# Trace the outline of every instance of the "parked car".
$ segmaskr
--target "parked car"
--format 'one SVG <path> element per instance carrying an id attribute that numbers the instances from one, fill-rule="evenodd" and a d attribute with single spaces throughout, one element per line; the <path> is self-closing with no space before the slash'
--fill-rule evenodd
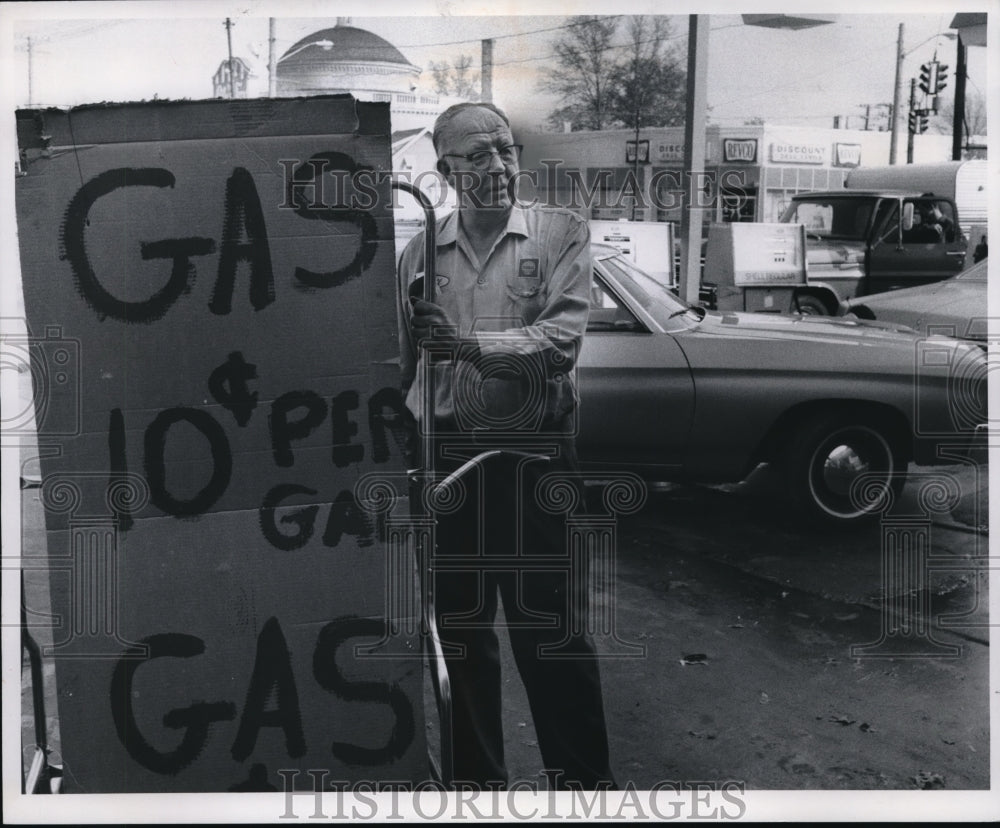
<path id="1" fill-rule="evenodd" d="M 981 348 L 946 337 L 922 338 L 910 330 L 882 323 L 814 316 L 716 312 L 688 305 L 611 248 L 594 246 L 595 275 L 590 322 L 578 363 L 581 402 L 578 447 L 583 464 L 591 470 L 630 469 L 652 480 L 716 483 L 742 481 L 763 461 L 778 469 L 790 505 L 799 514 L 836 523 L 851 523 L 879 509 L 877 496 L 901 489 L 909 462 L 928 465 L 941 462 L 936 450 L 942 441 L 966 439 L 985 418 L 986 361 Z M 852 485 L 864 472 L 874 476 L 865 494 Z M 923 359 L 925 349 L 933 350 L 933 358 Z"/>
<path id="2" fill-rule="evenodd" d="M 851 315 L 862 320 L 880 320 L 905 325 L 925 334 L 932 331 L 986 344 L 987 336 L 987 260 L 984 259 L 955 276 L 942 282 L 862 297 L 841 304 L 838 315 Z"/>

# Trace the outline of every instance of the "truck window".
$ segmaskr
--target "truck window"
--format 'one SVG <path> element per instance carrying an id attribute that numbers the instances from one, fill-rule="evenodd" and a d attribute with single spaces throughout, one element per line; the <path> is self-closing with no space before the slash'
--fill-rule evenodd
<path id="1" fill-rule="evenodd" d="M 946 200 L 926 199 L 914 199 L 914 224 L 910 231 L 904 232 L 903 239 L 904 244 L 932 244 L 951 243 L 955 241 L 956 230 L 952 205 Z"/>
<path id="2" fill-rule="evenodd" d="M 825 239 L 833 239 L 865 241 L 875 204 L 874 199 L 833 198 L 826 200 L 795 200 L 783 221 L 803 224 L 808 235 Z"/>
<path id="3" fill-rule="evenodd" d="M 891 199 L 884 199 L 879 203 L 875 221 L 876 231 L 873 238 L 877 240 L 894 239 L 898 231 L 900 216 L 898 201 Z"/>

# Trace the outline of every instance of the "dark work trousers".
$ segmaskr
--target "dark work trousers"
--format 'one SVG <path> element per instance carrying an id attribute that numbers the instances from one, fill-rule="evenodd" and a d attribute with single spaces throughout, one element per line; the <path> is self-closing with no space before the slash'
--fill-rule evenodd
<path id="1" fill-rule="evenodd" d="M 558 456 L 542 462 L 498 455 L 463 477 L 464 496 L 455 512 L 438 511 L 437 554 L 442 559 L 435 578 L 437 624 L 447 654 L 450 645 L 461 647 L 461 655 L 446 655 L 453 697 L 453 752 L 456 783 L 506 786 L 501 700 L 500 647 L 494 627 L 499 592 L 514 656 L 529 701 L 543 762 L 557 788 L 578 785 L 588 791 L 614 784 L 610 768 L 598 662 L 586 627 L 587 571 L 568 572 L 566 515 L 546 512 L 539 504 L 534 486 L 544 474 L 576 471 L 576 458 L 572 439 L 554 439 Z M 461 465 L 462 459 L 442 459 L 439 452 L 438 472 L 448 472 Z M 448 556 L 477 559 L 457 570 L 448 569 Z M 556 652 L 545 655 L 540 647 L 557 645 Z M 520 559 L 497 563 L 497 557 Z M 575 484 L 582 500 L 582 487 L 576 479 Z"/>

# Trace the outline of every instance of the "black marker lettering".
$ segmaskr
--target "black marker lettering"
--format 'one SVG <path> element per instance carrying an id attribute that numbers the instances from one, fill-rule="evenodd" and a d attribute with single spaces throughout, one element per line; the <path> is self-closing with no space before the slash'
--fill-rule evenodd
<path id="1" fill-rule="evenodd" d="M 246 381 L 257 379 L 257 365 L 246 363 L 240 351 L 229 353 L 226 363 L 214 369 L 208 380 L 209 389 L 215 400 L 232 413 L 240 427 L 245 427 L 257 405 L 258 395 L 256 391 L 250 393 Z"/>
<path id="2" fill-rule="evenodd" d="M 139 667 L 149 661 L 137 657 L 142 654 L 142 648 L 131 648 L 123 653 L 113 672 L 110 691 L 111 712 L 118 738 L 130 756 L 143 767 L 160 774 L 175 775 L 188 766 L 204 749 L 212 722 L 234 720 L 236 712 L 233 702 L 196 702 L 186 708 L 170 710 L 163 718 L 165 727 L 185 730 L 179 747 L 169 752 L 160 752 L 148 743 L 138 728 L 133 707 L 133 684 L 134 676 Z M 203 654 L 205 648 L 202 639 L 178 633 L 166 633 L 151 636 L 140 642 L 148 647 L 149 659 L 166 657 L 189 658 Z"/>
<path id="3" fill-rule="evenodd" d="M 145 434 L 145 471 L 150 490 L 151 502 L 168 514 L 176 516 L 190 516 L 205 512 L 223 495 L 230 481 L 232 470 L 232 455 L 225 433 L 221 426 L 209 413 L 191 408 L 180 407 L 162 411 L 147 428 Z M 208 441 L 212 459 L 212 476 L 206 485 L 192 498 L 185 500 L 173 496 L 166 488 L 165 446 L 167 433 L 174 424 L 185 421 L 201 432 Z"/>
<path id="4" fill-rule="evenodd" d="M 291 448 L 291 440 L 304 438 L 320 424 L 326 416 L 327 408 L 325 401 L 313 391 L 290 391 L 273 401 L 269 418 L 269 423 L 274 460 L 278 466 L 285 467 L 293 465 L 294 457 Z M 298 420 L 288 421 L 288 413 L 299 407 L 307 408 L 305 415 Z"/>
<path id="5" fill-rule="evenodd" d="M 259 511 L 259 522 L 263 535 L 274 547 L 283 551 L 292 551 L 303 547 L 309 540 L 314 532 L 316 515 L 319 508 L 318 504 L 300 508 L 294 512 L 282 516 L 280 520 L 281 524 L 294 524 L 299 530 L 293 535 L 287 535 L 279 531 L 275 519 L 275 511 L 285 498 L 298 494 L 316 495 L 317 491 L 307 487 L 294 484 L 279 484 L 268 492 Z"/>
<path id="6" fill-rule="evenodd" d="M 374 529 L 371 515 L 360 507 L 351 491 L 340 491 L 331 506 L 327 523 L 322 540 L 324 545 L 331 548 L 337 546 L 345 533 L 357 537 L 358 547 L 366 547 L 372 545 L 374 536 Z"/>
<path id="7" fill-rule="evenodd" d="M 409 433 L 406 423 L 407 412 L 401 391 L 390 386 L 381 389 L 370 397 L 368 403 L 368 418 L 372 447 L 372 460 L 376 463 L 386 463 L 390 455 L 387 431 L 391 433 L 398 448 L 402 451 L 406 448 Z"/>
<path id="8" fill-rule="evenodd" d="M 415 738 L 415 726 L 412 704 L 397 682 L 347 681 L 336 662 L 338 649 L 350 639 L 360 637 L 384 637 L 386 622 L 378 619 L 347 616 L 336 620 L 325 626 L 319 634 L 313 660 L 313 673 L 320 686 L 347 701 L 360 701 L 387 704 L 396 718 L 387 742 L 379 747 L 368 747 L 335 741 L 331 745 L 331 754 L 349 765 L 375 766 L 383 765 L 402 757 Z"/>
<path id="9" fill-rule="evenodd" d="M 315 155 L 301 165 L 291 176 L 287 201 L 294 205 L 296 214 L 308 220 L 321 220 L 327 222 L 344 222 L 356 224 L 360 232 L 360 243 L 354 258 L 344 267 L 332 271 L 320 273 L 297 267 L 293 275 L 305 288 L 324 288 L 337 287 L 358 276 L 369 268 L 376 254 L 378 230 L 376 222 L 368 211 L 355 209 L 339 203 L 317 206 L 316 197 L 317 191 L 322 195 L 321 177 L 327 168 L 332 172 L 346 173 L 343 178 L 353 178 L 357 173 L 371 171 L 373 167 L 358 164 L 351 156 L 338 152 L 323 152 Z M 306 203 L 304 197 L 307 192 L 313 196 L 312 203 Z"/>
<path id="10" fill-rule="evenodd" d="M 347 412 L 358 409 L 359 403 L 357 391 L 345 391 L 333 398 L 331 408 L 332 436 L 332 458 L 335 465 L 339 468 L 361 461 L 364 455 L 364 446 L 350 443 L 351 438 L 357 435 L 358 429 L 357 424 L 349 419 Z"/>
<path id="11" fill-rule="evenodd" d="M 286 641 L 276 618 L 270 617 L 258 637 L 256 657 L 245 704 L 237 735 L 231 750 L 232 758 L 241 762 L 252 754 L 260 727 L 281 727 L 284 731 L 288 756 L 295 758 L 306 753 L 298 696 Z M 275 693 L 277 708 L 268 710 L 264 709 L 273 689 Z"/>
<path id="12" fill-rule="evenodd" d="M 110 471 L 108 484 L 109 488 L 123 482 L 126 478 L 127 472 L 126 443 L 124 421 L 121 409 L 115 408 L 110 411 L 108 444 L 110 464 Z M 118 498 L 113 501 L 122 503 L 121 509 L 116 510 L 114 515 L 119 529 L 126 532 L 133 527 L 133 519 L 127 505 L 128 498 Z"/>
<path id="13" fill-rule="evenodd" d="M 250 302 L 256 311 L 262 310 L 275 300 L 274 279 L 266 227 L 258 193 L 252 177 L 245 168 L 236 167 L 226 183 L 225 215 L 217 280 L 209 306 L 213 314 L 227 315 L 231 310 L 237 265 L 242 260 L 250 263 Z M 247 241 L 242 241 L 245 230 Z"/>
<path id="14" fill-rule="evenodd" d="M 173 187 L 176 179 L 168 170 L 156 168 L 131 169 L 117 168 L 101 173 L 89 181 L 75 194 L 66 211 L 62 231 L 63 256 L 70 263 L 77 288 L 89 306 L 103 319 L 108 316 L 129 323 L 148 323 L 161 319 L 179 296 L 189 288 L 195 277 L 195 271 L 189 256 L 207 254 L 214 250 L 214 241 L 206 238 L 190 238 L 143 243 L 141 249 L 143 259 L 172 258 L 174 262 L 170 277 L 166 284 L 150 298 L 142 301 L 125 301 L 114 296 L 104 288 L 93 269 L 86 250 L 85 229 L 89 222 L 90 210 L 98 199 L 118 189 L 131 186 Z"/>

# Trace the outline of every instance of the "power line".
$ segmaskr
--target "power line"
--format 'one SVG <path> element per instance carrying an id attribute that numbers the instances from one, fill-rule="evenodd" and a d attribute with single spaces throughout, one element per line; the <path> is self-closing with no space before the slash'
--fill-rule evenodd
<path id="1" fill-rule="evenodd" d="M 48 42 L 54 39 L 66 40 L 73 39 L 118 26 L 133 21 L 121 19 L 115 20 L 102 21 L 82 29 L 59 31 L 60 24 L 65 24 L 71 21 L 54 21 L 44 29 L 44 34 L 40 30 L 30 35 L 35 42 Z"/>

